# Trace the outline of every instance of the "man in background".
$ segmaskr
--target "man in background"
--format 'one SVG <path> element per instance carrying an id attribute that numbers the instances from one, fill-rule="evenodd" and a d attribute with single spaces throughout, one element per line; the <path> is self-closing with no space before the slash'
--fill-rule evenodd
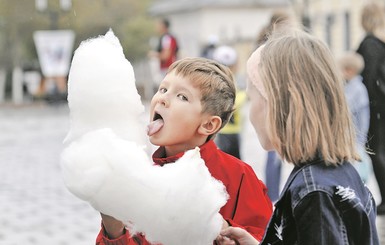
<path id="1" fill-rule="evenodd" d="M 174 35 L 171 34 L 169 30 L 170 26 L 170 21 L 166 19 L 162 19 L 157 22 L 156 29 L 160 36 L 159 39 L 158 44 L 155 51 L 150 51 L 150 57 L 155 57 L 158 59 L 160 67 L 160 74 L 159 79 L 155 79 L 155 90 L 157 90 L 158 86 L 165 75 L 169 66 L 175 61 L 177 60 L 177 56 L 179 47 L 178 48 L 178 43 Z"/>

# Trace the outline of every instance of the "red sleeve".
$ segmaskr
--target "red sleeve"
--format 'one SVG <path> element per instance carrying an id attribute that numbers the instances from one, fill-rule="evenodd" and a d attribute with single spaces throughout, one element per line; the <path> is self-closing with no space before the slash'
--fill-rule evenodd
<path id="1" fill-rule="evenodd" d="M 126 229 L 124 234 L 118 238 L 114 239 L 109 239 L 106 234 L 103 224 L 102 227 L 96 239 L 96 245 L 145 245 L 149 245 L 150 243 L 146 241 L 144 237 L 141 235 L 136 235 L 132 237 L 131 237 L 129 232 Z"/>
<path id="2" fill-rule="evenodd" d="M 267 189 L 263 182 L 258 179 L 251 167 L 247 166 L 241 180 L 238 191 L 235 213 L 232 219 L 226 219 L 230 224 L 231 226 L 240 227 L 247 230 L 251 234 L 259 241 L 261 241 L 265 232 L 265 230 L 272 214 L 272 203 L 267 194 Z"/>

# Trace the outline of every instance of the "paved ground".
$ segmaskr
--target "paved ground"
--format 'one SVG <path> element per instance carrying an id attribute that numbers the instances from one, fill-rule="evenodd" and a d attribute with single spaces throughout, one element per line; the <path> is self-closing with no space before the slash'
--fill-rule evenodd
<path id="1" fill-rule="evenodd" d="M 93 244 L 100 225 L 100 220 L 98 212 L 94 211 L 88 204 L 78 199 L 68 192 L 62 181 L 59 163 L 60 154 L 62 150 L 62 141 L 66 134 L 69 126 L 68 109 L 65 105 L 56 105 L 35 104 L 16 107 L 10 106 L 0 106 L 0 227 L 0 245 L 65 245 L 69 244 L 84 245 Z M 246 161 L 252 164 L 258 175 L 263 179 L 263 165 L 265 158 L 265 153 L 261 148 L 249 123 L 246 123 L 245 128 L 242 152 Z M 382 244 L 385 244 L 385 216 L 378 218 L 378 229 L 381 234 Z M 372 190 L 376 198 L 378 198 L 378 191 L 372 179 L 368 185 Z M 287 176 L 291 167 L 285 164 L 283 178 Z"/>

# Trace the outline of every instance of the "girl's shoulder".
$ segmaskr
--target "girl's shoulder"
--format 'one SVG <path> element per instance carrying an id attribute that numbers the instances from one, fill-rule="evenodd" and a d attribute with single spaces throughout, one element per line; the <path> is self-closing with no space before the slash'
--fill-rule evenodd
<path id="1" fill-rule="evenodd" d="M 336 198 L 341 191 L 349 190 L 364 200 L 370 198 L 370 193 L 363 183 L 359 175 L 350 162 L 345 162 L 337 166 L 328 165 L 324 162 L 318 162 L 320 163 L 305 165 L 304 167 L 300 168 L 298 172 L 287 188 L 288 193 L 291 198 L 292 203 L 298 203 L 307 196 L 315 192 L 321 192 L 328 195 L 332 199 Z"/>

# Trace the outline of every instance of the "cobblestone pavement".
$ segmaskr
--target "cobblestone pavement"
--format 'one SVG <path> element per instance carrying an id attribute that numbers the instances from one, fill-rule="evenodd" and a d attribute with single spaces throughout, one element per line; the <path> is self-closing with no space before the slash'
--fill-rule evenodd
<path id="1" fill-rule="evenodd" d="M 94 244 L 95 238 L 100 226 L 100 215 L 86 203 L 78 199 L 68 192 L 62 181 L 59 163 L 60 154 L 62 149 L 62 141 L 67 132 L 69 124 L 68 117 L 68 110 L 66 106 L 56 106 L 35 105 L 18 108 L 0 108 L 0 233 L 0 245 L 9 245 L 39 244 L 46 245 L 65 245 L 69 244 L 86 245 Z"/>
<path id="2" fill-rule="evenodd" d="M 24 106 L 0 106 L 0 241 L 0 245 L 65 245 L 69 244 L 84 245 L 94 244 L 95 239 L 100 227 L 100 215 L 86 203 L 78 199 L 68 192 L 62 181 L 59 163 L 60 154 L 63 148 L 62 142 L 69 128 L 68 109 L 66 105 L 29 104 Z M 265 153 L 257 142 L 255 134 L 248 121 L 245 126 L 242 151 L 245 161 L 251 164 L 259 177 L 263 180 L 263 163 L 265 159 Z M 378 229 L 381 236 L 382 244 L 385 244 L 385 216 L 378 218 Z M 368 185 L 373 191 L 375 198 L 378 198 L 378 192 L 375 188 L 375 184 L 372 180 Z M 291 166 L 285 166 L 282 179 L 286 178 Z"/>

